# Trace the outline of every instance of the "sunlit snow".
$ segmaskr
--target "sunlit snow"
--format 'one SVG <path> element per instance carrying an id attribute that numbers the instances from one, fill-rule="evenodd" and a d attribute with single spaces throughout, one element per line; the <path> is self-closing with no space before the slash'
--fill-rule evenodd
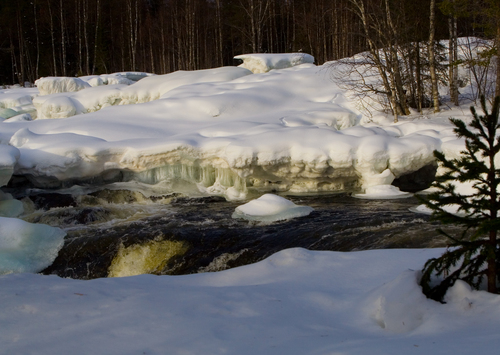
<path id="1" fill-rule="evenodd" d="M 260 197 L 236 208 L 232 218 L 240 218 L 257 221 L 268 222 L 290 219 L 309 215 L 313 210 L 313 208 L 306 206 L 300 206 L 282 197 L 272 194 L 265 194 Z"/>

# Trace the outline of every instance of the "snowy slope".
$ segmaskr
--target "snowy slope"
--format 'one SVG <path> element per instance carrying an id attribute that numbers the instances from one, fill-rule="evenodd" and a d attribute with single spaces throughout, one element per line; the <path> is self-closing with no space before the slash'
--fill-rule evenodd
<path id="1" fill-rule="evenodd" d="M 226 271 L 185 276 L 159 276 L 145 275 L 122 278 L 82 281 L 30 274 L 0 276 L 0 321 L 2 325 L 0 354 L 240 354 L 349 354 L 370 355 L 495 353 L 500 345 L 497 329 L 500 324 L 500 296 L 468 290 L 463 284 L 458 284 L 449 292 L 448 303 L 443 305 L 424 298 L 417 285 L 415 272 L 410 269 L 419 269 L 427 258 L 438 255 L 441 250 L 384 250 L 346 253 L 328 252 L 312 252 L 301 249 L 289 249 L 281 252 L 259 263 Z"/>

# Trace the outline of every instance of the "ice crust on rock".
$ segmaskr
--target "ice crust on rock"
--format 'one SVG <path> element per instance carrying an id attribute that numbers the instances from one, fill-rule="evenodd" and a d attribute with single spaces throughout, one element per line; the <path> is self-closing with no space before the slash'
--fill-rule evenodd
<path id="1" fill-rule="evenodd" d="M 69 92 L 73 92 L 85 89 L 91 87 L 88 83 L 78 78 L 70 77 L 45 77 L 39 79 L 35 81 L 35 85 L 36 85 L 41 95 L 47 95 L 56 93 Z"/>
<path id="2" fill-rule="evenodd" d="M 234 218 L 239 218 L 256 221 L 267 222 L 271 222 L 290 219 L 309 215 L 313 210 L 313 208 L 306 206 L 300 206 L 282 197 L 272 194 L 265 194 L 260 197 L 236 208 L 232 216 Z"/>
<path id="3" fill-rule="evenodd" d="M 0 275 L 9 273 L 32 272 L 38 272 L 49 266 L 57 256 L 58 252 L 62 247 L 65 234 L 61 229 L 41 224 L 33 224 L 14 218 L 0 217 Z"/>
<path id="4" fill-rule="evenodd" d="M 309 64 L 314 64 L 314 57 L 309 54 L 303 53 L 284 53 L 278 54 L 256 53 L 253 54 L 245 54 L 236 56 L 233 58 L 241 60 L 244 62 L 239 67 L 247 69 L 251 71 L 255 74 L 268 72 L 274 69 L 282 69 L 308 63 Z"/>

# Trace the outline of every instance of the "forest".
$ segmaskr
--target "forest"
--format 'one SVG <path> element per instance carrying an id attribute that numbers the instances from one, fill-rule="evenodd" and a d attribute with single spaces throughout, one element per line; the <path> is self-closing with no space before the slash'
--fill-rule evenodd
<path id="1" fill-rule="evenodd" d="M 31 83 L 41 76 L 76 76 L 124 71 L 142 71 L 160 74 L 180 70 L 195 70 L 234 64 L 233 56 L 246 53 L 266 53 L 303 52 L 313 55 L 319 64 L 372 49 L 420 43 L 427 44 L 433 31 L 432 42 L 455 37 L 472 36 L 491 39 L 500 38 L 499 3 L 495 0 L 226 0 L 0 0 L 0 84 Z M 432 7 L 436 9 L 433 24 L 429 21 Z"/>

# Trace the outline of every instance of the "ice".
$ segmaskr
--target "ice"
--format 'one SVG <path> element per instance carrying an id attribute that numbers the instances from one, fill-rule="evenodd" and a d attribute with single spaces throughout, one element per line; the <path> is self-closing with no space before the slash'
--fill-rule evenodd
<path id="1" fill-rule="evenodd" d="M 18 149 L 8 145 L 0 144 L 0 187 L 6 185 L 9 181 L 13 174 L 15 165 L 20 157 L 20 153 Z"/>
<path id="2" fill-rule="evenodd" d="M 266 222 L 270 222 L 295 218 L 309 215 L 313 210 L 313 208 L 306 206 L 299 206 L 284 198 L 273 194 L 265 194 L 260 197 L 236 208 L 232 216 L 234 218 L 241 218 L 251 220 Z"/>
<path id="3" fill-rule="evenodd" d="M 244 62 L 239 67 L 250 70 L 254 73 L 265 73 L 275 69 L 283 69 L 307 63 L 314 64 L 314 57 L 305 53 L 285 53 L 277 54 L 255 53 L 253 54 L 245 54 L 236 56 L 233 58 L 242 60 Z"/>
<path id="4" fill-rule="evenodd" d="M 56 93 L 69 92 L 73 92 L 82 90 L 91 86 L 84 81 L 78 78 L 70 77 L 45 77 L 39 79 L 35 81 L 35 85 L 36 85 L 41 95 L 47 95 Z"/>
<path id="5" fill-rule="evenodd" d="M 65 233 L 61 229 L 39 224 L 33 224 L 14 218 L 0 217 L 0 274 L 27 272 L 38 272 L 49 266 L 53 262 L 62 246 Z"/>
<path id="6" fill-rule="evenodd" d="M 23 203 L 20 201 L 13 198 L 11 194 L 5 193 L 0 190 L 0 217 L 17 217 L 21 215 L 24 211 Z"/>

